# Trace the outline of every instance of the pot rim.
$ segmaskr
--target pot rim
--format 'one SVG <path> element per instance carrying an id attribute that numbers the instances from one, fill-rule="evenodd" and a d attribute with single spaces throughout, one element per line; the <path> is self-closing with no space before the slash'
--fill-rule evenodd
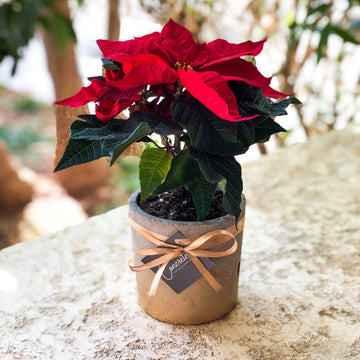
<path id="1" fill-rule="evenodd" d="M 230 214 L 225 215 L 214 219 L 202 221 L 186 221 L 172 220 L 160 218 L 147 213 L 141 209 L 138 205 L 137 201 L 141 191 L 137 189 L 130 195 L 129 202 L 129 207 L 133 209 L 136 212 L 143 216 L 156 221 L 160 221 L 169 224 L 181 225 L 185 225 L 189 224 L 197 226 L 219 223 L 228 218 L 234 218 L 234 216 Z M 241 201 L 241 211 L 243 212 L 245 207 L 246 199 L 243 193 L 241 195 L 242 200 Z"/>

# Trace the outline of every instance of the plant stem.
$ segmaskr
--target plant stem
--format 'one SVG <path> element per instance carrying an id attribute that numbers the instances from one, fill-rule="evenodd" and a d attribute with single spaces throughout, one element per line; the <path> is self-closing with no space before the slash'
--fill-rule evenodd
<path id="1" fill-rule="evenodd" d="M 161 149 L 165 149 L 167 147 L 163 146 L 159 146 L 156 142 L 157 141 L 152 140 L 154 139 L 149 138 L 150 140 L 157 148 Z"/>
<path id="2" fill-rule="evenodd" d="M 177 153 L 180 152 L 181 148 L 181 142 L 180 140 L 181 136 L 182 135 L 179 134 L 175 135 L 174 149 Z"/>

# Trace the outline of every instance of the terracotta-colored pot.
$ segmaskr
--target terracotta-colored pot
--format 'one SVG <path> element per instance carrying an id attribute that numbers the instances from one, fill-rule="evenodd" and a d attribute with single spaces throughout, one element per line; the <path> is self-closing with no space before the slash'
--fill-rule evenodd
<path id="1" fill-rule="evenodd" d="M 242 240 L 242 230 L 236 237 L 238 244 L 238 248 L 233 254 L 223 257 L 210 259 L 216 264 L 209 271 L 214 278 L 221 284 L 221 289 L 216 292 L 202 276 L 183 291 L 178 294 L 163 281 L 160 281 L 156 294 L 150 297 L 148 293 L 155 274 L 151 269 L 136 273 L 138 296 L 141 307 L 153 318 L 166 322 L 176 324 L 199 324 L 220 318 L 234 308 L 237 302 L 238 292 L 238 285 Z M 149 215 L 139 208 L 138 201 L 141 192 L 137 190 L 131 196 L 129 200 L 129 214 L 131 219 L 140 226 L 158 234 L 169 236 L 179 231 L 187 238 L 200 236 L 214 230 L 224 230 L 234 225 L 234 216 L 227 215 L 213 220 L 190 222 L 166 220 Z M 134 254 L 140 250 L 157 247 L 132 228 L 133 246 Z M 245 216 L 245 199 L 243 195 L 241 206 L 242 211 L 240 218 Z M 139 256 L 134 261 L 136 265 L 143 265 Z M 216 247 L 217 251 L 224 250 L 225 244 Z"/>

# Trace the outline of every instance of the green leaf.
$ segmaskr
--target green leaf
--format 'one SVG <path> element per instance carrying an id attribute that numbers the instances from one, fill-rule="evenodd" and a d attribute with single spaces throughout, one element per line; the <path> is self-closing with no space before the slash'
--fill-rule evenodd
<path id="1" fill-rule="evenodd" d="M 202 174 L 199 167 L 197 161 L 190 157 L 188 148 L 179 152 L 172 160 L 170 168 L 168 173 L 164 181 L 154 192 L 155 194 L 159 194 L 176 188 L 185 185 L 190 182 L 197 178 L 202 177 Z"/>
<path id="2" fill-rule="evenodd" d="M 243 188 L 241 167 L 239 163 L 233 158 L 225 158 L 225 161 L 221 161 L 221 159 L 212 159 L 212 166 L 220 172 L 226 180 L 226 182 L 223 200 L 223 205 L 227 212 L 235 216 L 235 223 L 237 223 L 241 212 L 240 203 L 241 205 L 241 197 Z"/>
<path id="3" fill-rule="evenodd" d="M 173 156 L 169 153 L 162 149 L 154 148 L 148 148 L 143 151 L 140 160 L 139 169 L 139 173 L 141 192 L 141 199 L 145 200 L 148 195 L 152 193 L 155 188 L 159 186 L 166 176 L 170 168 L 170 166 Z"/>
<path id="4" fill-rule="evenodd" d="M 153 132 L 156 132 L 163 136 L 181 133 L 183 131 L 181 127 L 175 124 L 168 119 L 158 114 L 145 112 L 134 112 L 127 120 L 117 119 L 113 119 L 109 121 L 101 121 L 94 115 L 85 114 L 78 117 L 82 120 L 75 120 L 70 127 L 70 138 L 71 142 L 83 140 L 100 142 L 97 146 L 103 147 L 103 152 L 111 156 L 110 165 L 112 165 L 125 149 L 133 143 L 142 139 L 146 140 L 148 135 Z"/>
<path id="5" fill-rule="evenodd" d="M 151 132 L 155 132 L 162 136 L 167 136 L 182 133 L 182 128 L 172 122 L 159 114 L 147 112 L 136 111 L 132 113 L 130 117 L 126 120 L 118 120 L 115 124 L 117 127 L 103 142 L 104 147 L 108 150 L 111 156 L 111 160 L 110 164 L 112 165 L 125 149 L 133 143 L 142 139 Z"/>
<path id="6" fill-rule="evenodd" d="M 254 119 L 255 122 L 259 122 L 268 117 L 287 115 L 286 109 L 292 100 L 292 96 L 286 99 L 279 102 L 274 102 L 269 98 L 263 95 L 261 88 L 250 85 L 244 82 L 232 81 L 228 83 L 235 96 L 237 100 L 240 115 L 243 116 L 248 117 L 256 115 L 259 115 L 259 117 Z"/>
<path id="7" fill-rule="evenodd" d="M 255 142 L 264 142 L 268 140 L 271 135 L 280 132 L 286 132 L 286 130 L 277 123 L 271 118 L 269 118 L 264 121 L 258 124 L 256 124 L 255 129 Z"/>
<path id="8" fill-rule="evenodd" d="M 28 45 L 29 42 L 34 36 L 35 29 L 39 22 L 40 13 L 47 11 L 48 5 L 42 4 L 40 12 L 40 6 L 36 6 L 33 1 L 22 1 L 10 1 L 5 3 L 0 6 L 0 62 L 8 55 L 13 58 L 14 62 L 11 73 L 14 75 L 16 70 L 18 61 L 23 56 L 23 48 Z"/>
<path id="9" fill-rule="evenodd" d="M 322 17 L 323 13 L 324 13 L 331 8 L 332 4 L 331 2 L 327 4 L 323 4 L 318 6 L 314 8 L 310 7 L 308 11 L 308 13 L 306 17 L 308 17 L 316 13 L 319 13 Z"/>
<path id="10" fill-rule="evenodd" d="M 302 102 L 298 99 L 295 97 L 291 97 L 291 104 L 298 105 L 302 105 Z"/>
<path id="11" fill-rule="evenodd" d="M 187 187 L 191 192 L 193 196 L 193 200 L 197 211 L 199 221 L 204 221 L 209 212 L 211 207 L 211 203 L 215 193 L 217 186 L 217 184 L 207 182 L 204 177 L 199 177 L 186 184 Z"/>
<path id="12" fill-rule="evenodd" d="M 103 66 L 103 68 L 106 70 L 115 70 L 119 69 L 119 64 L 113 60 L 104 58 L 101 59 Z"/>
<path id="13" fill-rule="evenodd" d="M 151 132 L 150 126 L 146 123 L 139 123 L 134 129 L 132 126 L 125 130 L 126 125 L 118 132 L 110 135 L 105 138 L 102 142 L 103 146 L 109 153 L 111 157 L 110 165 L 113 165 L 116 160 L 121 154 L 125 149 L 135 142 Z M 128 123 L 128 120 L 124 122 Z M 129 123 L 128 125 L 134 125 Z"/>
<path id="14" fill-rule="evenodd" d="M 99 141 L 94 141 L 83 139 L 77 140 L 69 140 L 62 157 L 56 167 L 54 171 L 55 172 L 77 165 L 89 162 L 100 158 L 109 155 L 109 154 L 102 146 Z"/>
<path id="15" fill-rule="evenodd" d="M 140 122 L 144 122 L 148 123 L 152 130 L 154 132 L 162 136 L 166 136 L 180 134 L 184 131 L 182 128 L 169 119 L 157 113 L 138 111 L 132 113 L 130 117 L 127 121 L 132 121 L 140 123 Z"/>
<path id="16" fill-rule="evenodd" d="M 225 177 L 226 182 L 223 200 L 223 205 L 227 212 L 235 216 L 236 223 L 240 215 L 241 210 L 240 206 L 241 202 L 241 196 L 243 188 L 242 180 L 241 167 L 234 157 L 228 156 L 221 156 L 212 154 L 200 153 L 190 149 L 191 156 L 197 159 L 201 170 L 207 181 L 212 182 L 216 181 L 218 183 Z"/>
<path id="17" fill-rule="evenodd" d="M 349 42 L 357 45 L 359 44 L 359 40 L 358 42 L 351 34 L 350 31 L 348 31 L 344 30 L 339 27 L 332 25 L 330 25 L 331 29 L 331 31 L 341 37 L 345 42 Z"/>
<path id="18" fill-rule="evenodd" d="M 83 115 L 78 115 L 79 118 L 93 125 L 97 125 L 98 127 L 105 126 L 105 125 L 110 122 L 99 120 L 96 115 L 88 114 L 81 114 Z"/>
<path id="19" fill-rule="evenodd" d="M 54 22 L 56 30 L 56 39 L 57 45 L 63 49 L 64 49 L 67 44 L 67 42 L 71 40 L 75 42 L 76 42 L 76 35 L 71 23 L 71 21 L 61 14 L 59 13 L 55 13 L 54 16 Z"/>
<path id="20" fill-rule="evenodd" d="M 70 138 L 74 138 L 81 137 L 81 132 L 85 131 L 83 134 L 86 139 L 86 135 L 87 129 L 100 129 L 104 127 L 109 127 L 110 122 L 106 122 L 99 120 L 95 115 L 91 115 L 85 114 L 87 115 L 78 115 L 79 119 L 84 119 L 82 120 L 75 120 L 70 126 Z M 109 133 L 112 130 L 108 128 Z"/>
<path id="21" fill-rule="evenodd" d="M 109 124 L 101 128 L 96 127 L 92 128 L 88 127 L 81 130 L 80 131 L 80 127 L 76 127 L 79 125 L 77 123 L 75 129 L 75 125 L 73 126 L 72 131 L 70 138 L 71 139 L 81 139 L 96 140 L 100 140 L 106 138 L 112 131 L 114 127 L 113 126 Z M 83 124 L 85 122 L 79 121 Z"/>
<path id="22" fill-rule="evenodd" d="M 291 9 L 285 12 L 284 17 L 284 21 L 290 29 L 295 23 L 296 19 L 296 14 L 294 9 L 292 7 Z"/>
<path id="23" fill-rule="evenodd" d="M 322 31 L 316 53 L 317 53 L 317 61 L 318 63 L 321 59 L 322 58 L 326 56 L 326 54 L 328 38 L 331 32 L 331 25 L 329 24 L 327 24 Z"/>
<path id="24" fill-rule="evenodd" d="M 178 98 L 172 105 L 172 116 L 174 121 L 186 129 L 190 140 L 191 146 L 198 151 L 207 152 L 222 155 L 231 155 L 242 154 L 246 152 L 249 147 L 243 141 L 239 141 L 237 137 L 237 123 L 221 119 L 209 110 L 197 100 L 193 98 L 186 99 Z M 251 132 L 247 135 L 251 138 Z"/>
<path id="25" fill-rule="evenodd" d="M 222 181 L 223 177 L 223 176 L 213 169 L 209 157 L 211 155 L 203 152 L 199 152 L 193 149 L 194 148 L 189 148 L 189 153 L 192 158 L 197 160 L 199 168 L 200 168 L 201 172 L 205 178 L 205 179 L 211 183 L 218 183 Z"/>
<path id="26" fill-rule="evenodd" d="M 170 169 L 164 181 L 154 192 L 156 195 L 179 187 L 184 185 L 190 190 L 193 196 L 194 203 L 197 211 L 199 220 L 204 220 L 210 209 L 212 200 L 218 183 L 212 183 L 206 180 L 200 170 L 198 162 L 189 155 L 189 149 L 184 149 L 175 157 L 174 157 L 171 163 Z"/>

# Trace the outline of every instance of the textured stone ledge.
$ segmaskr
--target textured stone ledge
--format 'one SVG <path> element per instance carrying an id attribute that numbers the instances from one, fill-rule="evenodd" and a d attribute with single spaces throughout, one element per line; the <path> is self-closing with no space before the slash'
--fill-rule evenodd
<path id="1" fill-rule="evenodd" d="M 82 224 L 54 234 L 12 246 L 0 252 L 0 360 L 53 359 L 65 360 L 116 359 L 138 360 L 159 359 L 240 359 L 248 360 L 314 359 L 319 360 L 360 359 L 360 135 L 355 129 L 331 133 L 309 143 L 278 151 L 244 166 L 245 193 L 248 201 L 238 302 L 236 309 L 221 320 L 197 326 L 175 326 L 159 322 L 144 314 L 137 304 L 135 275 L 128 270 L 127 263 L 131 250 L 126 206 L 90 219 Z"/>

